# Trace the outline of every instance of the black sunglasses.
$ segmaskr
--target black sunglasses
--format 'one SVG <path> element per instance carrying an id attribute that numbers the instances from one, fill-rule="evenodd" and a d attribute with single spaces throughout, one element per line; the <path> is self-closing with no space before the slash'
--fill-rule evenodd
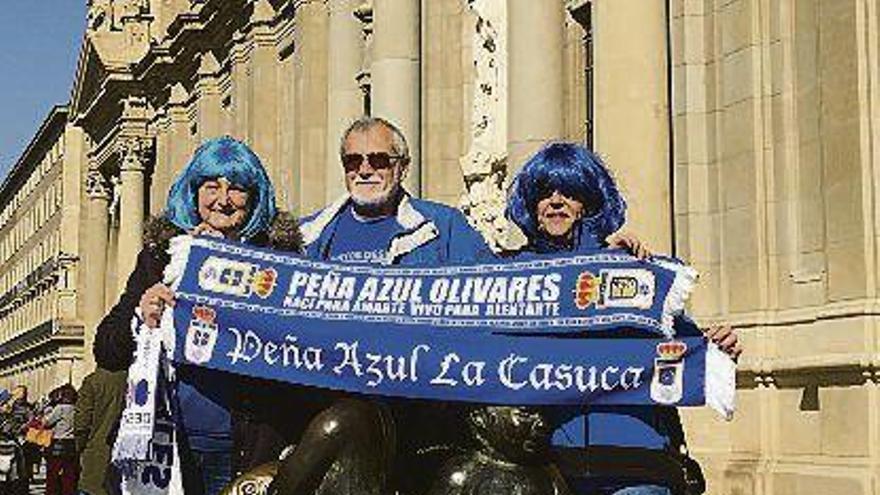
<path id="1" fill-rule="evenodd" d="M 350 172 L 355 171 L 359 169 L 365 158 L 372 169 L 376 170 L 380 170 L 389 168 L 393 166 L 395 161 L 406 158 L 400 155 L 392 155 L 386 152 L 373 152 L 375 153 L 362 154 L 356 153 L 344 154 L 342 157 L 342 164 L 345 171 Z"/>

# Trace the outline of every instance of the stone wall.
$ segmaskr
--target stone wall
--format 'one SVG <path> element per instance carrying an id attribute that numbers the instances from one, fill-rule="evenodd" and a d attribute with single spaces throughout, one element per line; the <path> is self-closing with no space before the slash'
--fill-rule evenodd
<path id="1" fill-rule="evenodd" d="M 712 493 L 761 494 L 876 494 L 880 461 L 880 423 L 878 419 L 878 346 L 875 310 L 876 292 L 875 192 L 877 185 L 877 19 L 877 2 L 796 0 L 776 1 L 672 1 L 674 156 L 676 251 L 691 262 L 702 272 L 702 287 L 693 300 L 694 313 L 705 321 L 724 319 L 738 325 L 747 350 L 739 375 L 739 410 L 732 424 L 722 424 L 705 411 L 689 412 L 687 425 L 693 449 L 704 460 Z"/>

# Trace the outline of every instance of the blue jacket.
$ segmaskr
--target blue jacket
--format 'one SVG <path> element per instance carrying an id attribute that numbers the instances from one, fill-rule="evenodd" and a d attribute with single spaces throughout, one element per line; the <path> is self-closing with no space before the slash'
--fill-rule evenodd
<path id="1" fill-rule="evenodd" d="M 399 228 L 388 246 L 388 257 L 385 264 L 393 265 L 457 264 L 476 260 L 486 256 L 489 251 L 482 236 L 470 226 L 462 213 L 456 209 L 435 202 L 414 198 L 405 193 L 398 207 L 396 218 Z M 330 246 L 337 229 L 340 214 L 350 203 L 350 197 L 346 195 L 338 199 L 323 209 L 303 219 L 300 227 L 308 258 L 328 260 Z"/>
<path id="2" fill-rule="evenodd" d="M 680 418 L 676 409 L 663 406 L 593 406 L 582 408 L 558 408 L 550 419 L 560 426 L 555 429 L 551 442 L 557 452 L 573 452 L 586 447 L 628 447 L 658 451 L 678 450 L 682 437 Z M 567 253 L 576 254 L 588 254 L 605 248 L 603 243 L 587 235 L 578 233 L 574 247 L 570 249 L 562 249 L 537 239 L 512 256 L 517 259 L 527 259 Z M 676 334 L 683 336 L 702 335 L 701 330 L 688 318 L 683 316 L 676 319 L 675 326 Z M 593 485 L 573 482 L 576 487 Z M 600 476 L 600 473 L 590 473 L 589 476 Z"/>

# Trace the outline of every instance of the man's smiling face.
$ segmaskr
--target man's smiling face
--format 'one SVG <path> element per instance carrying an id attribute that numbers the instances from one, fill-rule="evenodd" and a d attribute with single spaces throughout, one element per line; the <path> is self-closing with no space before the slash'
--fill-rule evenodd
<path id="1" fill-rule="evenodd" d="M 406 171 L 407 162 L 404 158 L 398 157 L 393 149 L 393 135 L 391 130 L 382 125 L 374 125 L 365 130 L 352 131 L 345 140 L 343 148 L 346 187 L 356 205 L 374 208 L 380 208 L 395 200 L 397 193 Z"/>

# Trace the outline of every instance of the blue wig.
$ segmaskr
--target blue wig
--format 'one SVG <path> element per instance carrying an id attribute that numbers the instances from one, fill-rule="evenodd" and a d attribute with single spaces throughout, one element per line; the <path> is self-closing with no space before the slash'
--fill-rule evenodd
<path id="1" fill-rule="evenodd" d="M 166 218 L 176 226 L 186 231 L 192 230 L 202 221 L 198 211 L 197 196 L 199 187 L 206 181 L 224 177 L 231 183 L 243 188 L 248 192 L 249 213 L 245 224 L 239 231 L 240 238 L 246 241 L 267 230 L 277 213 L 273 187 L 265 170 L 256 154 L 245 144 L 228 136 L 207 140 L 196 151 L 192 159 L 176 179 L 169 192 L 165 213 Z"/>
<path id="2" fill-rule="evenodd" d="M 515 177 L 511 186 L 505 215 L 518 226 L 532 243 L 541 237 L 536 216 L 538 202 L 557 191 L 566 196 L 581 202 L 584 207 L 584 216 L 579 225 L 579 236 L 589 235 L 596 243 L 602 244 L 607 236 L 615 232 L 624 224 L 626 204 L 609 172 L 599 157 L 582 146 L 571 143 L 553 143 L 544 147 L 528 160 Z"/>

